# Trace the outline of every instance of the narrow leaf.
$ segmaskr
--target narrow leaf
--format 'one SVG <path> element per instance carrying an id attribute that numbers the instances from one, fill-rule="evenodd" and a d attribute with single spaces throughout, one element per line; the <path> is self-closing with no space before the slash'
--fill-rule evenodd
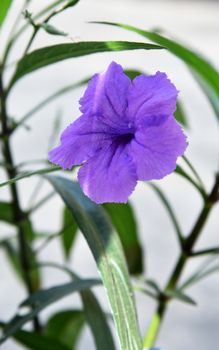
<path id="1" fill-rule="evenodd" d="M 15 333 L 14 337 L 19 343 L 23 345 L 29 349 L 34 350 L 71 350 L 71 348 L 66 346 L 59 340 L 55 337 L 50 337 L 34 332 L 30 332 L 22 330 Z"/>
<path id="2" fill-rule="evenodd" d="M 12 3 L 12 0 L 1 0 L 0 11 L 0 28 L 2 24 L 3 23 L 9 9 Z"/>
<path id="3" fill-rule="evenodd" d="M 175 173 L 183 177 L 190 182 L 193 186 L 194 187 L 196 188 L 204 200 L 206 198 L 206 194 L 204 189 L 194 180 L 193 179 L 181 166 L 177 165 L 176 170 L 175 168 Z"/>
<path id="4" fill-rule="evenodd" d="M 161 188 L 154 184 L 148 182 L 147 184 L 151 187 L 158 196 L 161 201 L 166 209 L 168 213 L 172 223 L 174 227 L 178 238 L 180 242 L 181 244 L 183 240 L 183 237 L 182 232 L 177 219 L 174 212 L 172 207 L 164 193 L 161 189 Z"/>
<path id="5" fill-rule="evenodd" d="M 177 121 L 184 126 L 184 127 L 189 128 L 189 125 L 188 120 L 183 107 L 182 103 L 179 100 L 177 103 L 177 107 L 175 112 L 174 115 Z"/>
<path id="6" fill-rule="evenodd" d="M 92 291 L 88 289 L 89 290 L 83 290 L 79 292 L 81 297 L 84 310 L 84 314 L 86 321 L 90 327 L 93 334 L 94 339 L 97 350 L 115 350 L 113 338 L 106 318 L 106 314 L 103 311 L 97 299 Z M 60 269 L 64 272 L 68 274 L 69 276 L 75 280 L 80 280 L 80 277 L 67 267 L 60 265 L 56 263 L 44 263 L 39 265 L 42 267 L 50 267 Z M 104 343 L 103 341 L 104 338 Z"/>
<path id="7" fill-rule="evenodd" d="M 17 68 L 10 85 L 12 86 L 16 81 L 25 75 L 45 66 L 67 59 L 91 54 L 100 52 L 132 50 L 141 49 L 147 50 L 152 49 L 161 49 L 162 47 L 156 45 L 138 42 L 112 41 L 108 41 L 104 42 L 84 42 L 65 44 L 61 44 L 42 48 L 34 51 L 28 54 L 18 62 Z"/>
<path id="8" fill-rule="evenodd" d="M 167 290 L 166 292 L 165 290 L 165 295 L 167 296 L 178 300 L 189 304 L 192 305 L 196 306 L 197 304 L 193 299 L 181 291 L 179 290 Z"/>
<path id="9" fill-rule="evenodd" d="M 13 208 L 11 203 L 9 202 L 0 202 L 0 221 L 4 221 L 10 224 L 13 224 L 14 220 L 13 213 Z"/>
<path id="10" fill-rule="evenodd" d="M 67 310 L 56 313 L 52 316 L 48 321 L 45 328 L 45 335 L 55 338 L 63 344 L 69 349 L 75 349 L 77 342 L 85 322 L 85 320 L 83 312 L 79 310 Z"/>
<path id="11" fill-rule="evenodd" d="M 217 257 L 213 257 L 213 258 L 208 259 L 201 264 L 196 271 L 192 274 L 183 282 L 179 288 L 180 290 L 181 291 L 207 277 L 210 275 L 219 271 L 219 266 Z M 212 266 L 211 265 L 216 259 L 216 264 Z"/>
<path id="12" fill-rule="evenodd" d="M 51 166 L 46 168 L 45 168 L 34 171 L 26 172 L 20 174 L 16 176 L 16 177 L 9 180 L 5 182 L 1 183 L 0 182 L 0 187 L 3 187 L 19 181 L 25 178 L 26 178 L 37 175 L 41 175 L 52 172 L 57 171 L 62 169 L 58 166 Z"/>
<path id="13" fill-rule="evenodd" d="M 68 259 L 69 258 L 72 247 L 75 240 L 78 227 L 69 209 L 65 207 L 63 211 L 63 222 L 62 227 L 63 225 L 62 233 L 60 236 L 66 259 Z"/>
<path id="14" fill-rule="evenodd" d="M 9 262 L 11 266 L 15 272 L 17 276 L 21 279 L 23 278 L 23 273 L 21 269 L 19 256 L 17 251 L 9 240 L 6 240 L 1 242 L 0 247 L 4 249 L 5 252 Z"/>
<path id="15" fill-rule="evenodd" d="M 107 322 L 107 316 L 102 310 L 98 301 L 93 293 L 89 291 L 81 291 L 81 298 L 83 303 L 86 320 L 90 327 L 93 335 L 96 347 L 95 346 L 96 350 L 115 350 L 115 347 L 111 331 Z"/>
<path id="16" fill-rule="evenodd" d="M 71 211 L 80 229 L 84 235 L 92 252 L 95 259 L 108 295 L 119 337 L 122 350 L 140 350 L 142 347 L 136 316 L 136 312 L 133 300 L 133 294 L 125 261 L 121 244 L 116 233 L 112 228 L 102 207 L 97 205 L 84 196 L 78 184 L 65 178 L 59 177 L 47 177 L 56 190 L 61 196 L 67 206 Z"/>
<path id="17" fill-rule="evenodd" d="M 53 35 L 66 36 L 69 34 L 65 32 L 60 30 L 52 25 L 51 25 L 47 23 L 42 23 L 42 25 L 41 25 L 44 30 L 49 34 Z"/>
<path id="18" fill-rule="evenodd" d="M 0 344 L 4 342 L 8 337 L 12 335 L 19 330 L 20 330 L 23 325 L 34 318 L 40 311 L 44 309 L 49 305 L 72 293 L 80 291 L 85 289 L 90 288 L 98 284 L 99 284 L 99 280 L 91 279 L 85 280 L 78 280 L 61 285 L 57 286 L 47 289 L 41 290 L 33 294 L 20 305 L 20 309 L 25 306 L 32 307 L 32 309 L 22 316 L 19 313 L 13 317 L 4 329 L 3 335 L 0 340 Z"/>
<path id="19" fill-rule="evenodd" d="M 124 251 L 129 269 L 129 272 L 133 274 L 139 274 L 143 272 L 143 257 L 141 245 L 138 235 L 137 225 L 134 214 L 133 210 L 130 203 L 124 204 L 108 203 L 104 204 L 104 208 L 107 212 L 111 219 L 112 223 L 116 230 L 119 235 Z"/>

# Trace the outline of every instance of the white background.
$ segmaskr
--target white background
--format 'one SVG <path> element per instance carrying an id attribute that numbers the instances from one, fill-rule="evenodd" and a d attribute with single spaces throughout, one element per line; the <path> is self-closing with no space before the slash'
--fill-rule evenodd
<path id="1" fill-rule="evenodd" d="M 11 94 L 8 107 L 11 115 L 18 119 L 35 104 L 58 89 L 102 70 L 113 60 L 128 68 L 135 68 L 150 73 L 165 71 L 180 91 L 180 95 L 189 118 L 190 128 L 187 132 L 189 144 L 186 154 L 194 164 L 209 190 L 213 183 L 213 173 L 217 168 L 219 139 L 216 119 L 208 103 L 182 62 L 165 51 L 136 51 L 119 53 L 104 53 L 65 61 L 29 75 L 16 84 Z M 145 41 L 136 34 L 119 29 L 86 23 L 95 20 L 116 21 L 131 24 L 146 29 L 161 28 L 168 34 L 186 43 L 206 56 L 218 69 L 219 43 L 219 5 L 212 2 L 182 2 L 123 0 L 82 0 L 78 5 L 55 18 L 52 23 L 69 34 L 75 40 L 128 40 Z M 190 296 L 197 300 L 198 306 L 194 307 L 174 301 L 171 305 L 165 319 L 157 344 L 168 350 L 197 350 L 216 349 L 219 342 L 219 278 L 217 273 L 188 290 Z M 131 198 L 139 224 L 139 229 L 145 252 L 145 265 L 148 277 L 154 277 L 163 287 L 169 275 L 179 253 L 176 239 L 172 226 L 166 213 L 156 196 L 145 184 L 139 184 Z M 31 132 L 21 129 L 14 135 L 13 144 L 16 163 L 33 159 L 46 158 L 49 139 L 57 110 L 62 111 L 62 128 L 79 116 L 78 101 L 84 89 L 78 89 L 44 108 L 28 122 Z M 176 175 L 171 175 L 158 183 L 165 189 L 168 197 L 173 204 L 184 232 L 188 234 L 201 208 L 201 199 L 188 183 Z M 25 293 L 5 259 L 5 255 L 0 250 L 0 279 L 1 283 L 0 294 L 0 319 L 7 320 L 15 313 L 17 305 L 24 299 Z M 56 197 L 33 216 L 35 227 L 38 231 L 55 232 L 60 226 L 60 209 L 63 203 Z M 95 264 L 83 238 L 80 233 L 72 255 L 70 266 L 84 277 L 97 275 Z M 213 211 L 196 249 L 219 245 L 218 226 L 219 206 Z M 148 324 L 155 306 L 151 300 L 137 293 L 137 305 L 140 324 L 143 335 Z M 39 254 L 42 261 L 54 261 L 63 263 L 63 254 L 58 241 L 54 241 Z M 43 282 L 44 287 L 61 283 L 67 280 L 65 275 L 58 270 L 44 269 Z M 56 309 L 71 308 L 79 304 L 78 296 L 71 296 L 42 312 L 43 320 Z M 26 207 L 37 179 L 27 179 L 19 183 L 23 206 Z M 47 35 L 41 31 L 36 38 L 32 49 L 69 40 Z M 17 11 L 22 5 L 22 1 L 15 0 L 0 40 L 1 50 Z M 10 61 L 17 59 L 22 52 L 26 39 L 31 35 L 28 31 L 17 44 Z M 79 349 L 95 349 L 90 333 L 86 329 L 84 337 L 80 342 Z M 183 277 L 191 273 L 200 263 L 200 259 L 196 258 L 188 264 Z M 13 234 L 12 228 L 1 224 L 1 239 Z M 21 349 L 18 345 L 9 340 L 1 347 L 5 350 Z M 33 1 L 33 13 L 50 1 Z M 104 293 L 98 288 L 97 292 L 106 308 L 107 302 Z M 49 185 L 44 184 L 38 199 L 50 190 Z M 8 199 L 7 189 L 2 189 L 0 193 L 1 199 Z M 4 179 L 4 173 L 0 172 L 1 183 Z"/>

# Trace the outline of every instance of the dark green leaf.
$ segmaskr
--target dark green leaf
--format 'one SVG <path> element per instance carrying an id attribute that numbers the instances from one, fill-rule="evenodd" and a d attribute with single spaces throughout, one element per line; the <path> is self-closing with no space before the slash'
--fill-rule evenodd
<path id="1" fill-rule="evenodd" d="M 93 335 L 96 347 L 96 350 L 115 350 L 115 347 L 111 332 L 106 318 L 107 318 L 106 314 L 103 312 L 98 301 L 93 293 L 89 291 L 81 291 L 81 296 L 84 307 L 84 309 L 86 320 L 90 327 Z"/>
<path id="2" fill-rule="evenodd" d="M 165 290 L 165 295 L 172 298 L 177 299 L 180 301 L 193 305 L 197 305 L 195 301 L 190 297 L 182 292 L 183 291 L 177 290 L 167 290 L 166 292 Z"/>
<path id="3" fill-rule="evenodd" d="M 211 247 L 213 248 L 209 248 L 205 249 L 192 252 L 191 256 L 193 257 L 197 257 L 207 255 L 218 255 L 219 253 L 219 247 Z"/>
<path id="4" fill-rule="evenodd" d="M 181 166 L 177 165 L 176 170 L 175 168 L 175 173 L 183 177 L 195 187 L 198 191 L 204 200 L 206 198 L 206 194 L 205 191 L 200 184 L 199 184 L 194 180 L 193 179 Z"/>
<path id="5" fill-rule="evenodd" d="M 205 82 L 205 80 L 201 78 L 201 77 L 196 74 L 193 73 L 194 76 L 197 81 L 201 87 L 203 91 L 208 99 L 214 111 L 218 118 L 219 118 L 219 101 L 218 94 L 213 90 L 209 84 Z"/>
<path id="6" fill-rule="evenodd" d="M 148 182 L 147 184 L 152 188 L 159 197 L 161 201 L 165 207 L 167 211 L 175 229 L 177 235 L 180 242 L 181 244 L 183 240 L 183 237 L 182 232 L 177 219 L 174 212 L 172 207 L 164 193 L 161 189 L 161 188 L 154 184 Z"/>
<path id="7" fill-rule="evenodd" d="M 91 279 L 85 280 L 77 280 L 72 282 L 57 286 L 47 289 L 41 290 L 33 294 L 20 305 L 20 311 L 25 306 L 32 307 L 31 310 L 26 312 L 23 316 L 19 314 L 15 315 L 9 322 L 4 329 L 3 337 L 0 340 L 0 344 L 2 343 L 9 337 L 19 330 L 20 330 L 23 325 L 34 318 L 40 311 L 44 309 L 49 305 L 72 293 L 81 291 L 85 289 L 90 288 L 98 284 L 99 284 L 99 280 Z"/>
<path id="8" fill-rule="evenodd" d="M 93 334 L 97 350 L 115 350 L 113 338 L 108 324 L 106 318 L 106 314 L 102 310 L 100 305 L 94 294 L 91 290 L 84 290 L 79 292 L 81 297 L 84 309 L 84 314 L 86 321 L 89 325 Z M 42 267 L 50 267 L 60 269 L 64 272 L 68 274 L 69 276 L 75 280 L 80 280 L 80 278 L 71 270 L 65 266 L 60 265 L 56 263 L 45 263 L 39 265 Z"/>
<path id="9" fill-rule="evenodd" d="M 0 221 L 4 221 L 8 223 L 13 224 L 14 221 L 13 210 L 12 204 L 8 202 L 0 202 Z"/>
<path id="10" fill-rule="evenodd" d="M 136 316 L 136 312 L 133 300 L 133 294 L 123 253 L 121 244 L 106 215 L 102 207 L 97 205 L 84 196 L 78 184 L 65 178 L 59 177 L 47 177 L 57 191 L 61 196 L 67 206 L 71 211 L 80 229 L 84 235 L 93 254 L 99 270 L 105 287 L 107 291 L 119 337 L 122 350 L 140 350 L 142 347 Z"/>
<path id="11" fill-rule="evenodd" d="M 17 276 L 25 283 L 25 277 L 23 271 L 21 267 L 21 258 L 19 250 L 17 245 L 16 242 L 11 241 L 8 239 L 9 240 L 4 240 L 0 243 L 0 247 L 3 248 L 10 264 Z M 34 268 L 29 272 L 29 276 L 31 280 L 31 284 L 33 288 L 33 290 L 37 290 L 40 288 L 41 280 L 40 274 L 38 269 Z M 23 231 L 26 236 L 26 243 L 30 239 L 29 236 L 30 234 L 32 239 L 33 236 L 35 237 L 35 233 L 32 231 L 31 227 L 32 227 L 30 223 L 28 225 L 28 221 L 25 221 L 25 225 L 23 225 Z M 31 250 L 29 244 L 27 244 L 26 247 L 27 252 L 29 256 L 29 260 L 31 264 L 32 268 L 36 263 L 35 255 Z"/>
<path id="12" fill-rule="evenodd" d="M 160 287 L 159 286 L 154 280 L 150 279 L 146 279 L 145 281 L 146 285 L 153 289 L 155 292 L 159 294 L 161 291 Z"/>
<path id="13" fill-rule="evenodd" d="M 23 278 L 23 274 L 21 269 L 19 255 L 18 257 L 18 252 L 13 245 L 9 240 L 4 240 L 6 241 L 2 241 L 0 247 L 4 249 L 5 252 L 9 262 L 11 265 L 17 276 L 22 279 Z"/>
<path id="14" fill-rule="evenodd" d="M 219 266 L 217 256 L 215 260 L 215 257 L 208 259 L 198 267 L 199 268 L 181 284 L 179 288 L 180 290 L 181 291 L 207 277 L 210 275 L 219 271 Z M 216 259 L 216 263 L 211 266 L 212 264 Z"/>
<path id="15" fill-rule="evenodd" d="M 204 58 L 200 55 L 175 41 L 165 37 L 155 32 L 142 30 L 138 28 L 131 26 L 123 24 L 115 23 L 107 23 L 101 22 L 104 24 L 108 24 L 118 26 L 123 28 L 137 33 L 143 36 L 159 45 L 161 45 L 167 49 L 173 54 L 184 61 L 199 77 L 198 81 L 203 89 L 207 95 L 216 113 L 217 118 L 219 119 L 219 74 L 217 70 Z"/>
<path id="16" fill-rule="evenodd" d="M 149 50 L 150 49 L 161 49 L 162 47 L 156 45 L 138 42 L 106 41 L 108 42 L 81 42 L 77 43 L 61 44 L 42 48 L 34 51 L 28 54 L 18 62 L 17 68 L 15 73 L 12 79 L 11 86 L 19 79 L 25 75 L 45 66 L 67 59 L 91 54 L 100 52 L 132 50 L 141 49 Z"/>
<path id="17" fill-rule="evenodd" d="M 55 337 L 46 336 L 35 332 L 21 331 L 17 331 L 19 332 L 15 333 L 14 337 L 19 343 L 23 345 L 29 349 L 34 350 L 70 350 L 73 348 L 67 347 L 67 346 L 63 344 L 63 342 L 59 340 Z"/>
<path id="18" fill-rule="evenodd" d="M 75 349 L 80 334 L 85 321 L 83 312 L 79 310 L 68 310 L 62 311 L 57 313 L 51 317 L 48 321 L 46 325 L 45 332 L 46 335 L 55 338 L 62 343 L 69 349 Z"/>
<path id="19" fill-rule="evenodd" d="M 189 128 L 189 125 L 188 120 L 185 113 L 182 103 L 179 100 L 177 103 L 177 108 L 174 114 L 175 117 L 178 122 L 184 126 L 184 127 Z"/>
<path id="20" fill-rule="evenodd" d="M 104 204 L 104 208 L 107 212 L 116 230 L 119 235 L 125 254 L 130 273 L 135 274 L 139 274 L 143 272 L 143 257 L 141 245 L 138 234 L 137 224 L 135 218 L 133 210 L 130 203 L 124 204 L 108 203 Z"/>
<path id="21" fill-rule="evenodd" d="M 77 230 L 78 228 L 76 223 L 69 209 L 65 207 L 63 211 L 63 222 L 62 227 L 63 227 L 61 236 L 60 236 L 66 259 L 68 259 L 74 242 L 76 237 Z"/>
<path id="22" fill-rule="evenodd" d="M 9 9 L 12 3 L 12 0 L 1 0 L 0 9 L 0 28 L 2 24 L 3 23 Z"/>

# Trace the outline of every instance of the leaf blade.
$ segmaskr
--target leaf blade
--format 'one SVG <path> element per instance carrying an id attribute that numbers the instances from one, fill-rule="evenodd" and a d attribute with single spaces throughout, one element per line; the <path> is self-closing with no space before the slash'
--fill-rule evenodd
<path id="1" fill-rule="evenodd" d="M 50 336 L 55 338 L 61 342 L 70 349 L 75 348 L 83 326 L 85 321 L 84 315 L 81 310 L 64 310 L 66 311 L 61 311 L 51 316 L 46 325 L 45 331 L 45 335 Z"/>
<path id="2" fill-rule="evenodd" d="M 107 213 L 109 215 L 113 225 L 118 233 L 123 247 L 130 273 L 133 274 L 139 274 L 143 272 L 143 254 L 138 234 L 137 225 L 134 214 L 133 210 L 129 202 L 125 204 L 107 203 L 103 205 L 103 206 Z"/>
<path id="3" fill-rule="evenodd" d="M 64 345 L 64 344 L 54 337 L 55 338 L 43 335 L 45 334 L 40 334 L 35 332 L 31 332 L 22 330 L 23 331 L 18 331 L 13 337 L 17 340 L 16 341 L 32 350 L 54 350 L 52 349 L 60 350 L 70 350 L 70 348 Z"/>
<path id="4" fill-rule="evenodd" d="M 1 3 L 0 19 L 0 28 L 3 23 L 7 15 L 9 9 L 12 3 L 12 0 L 2 0 Z"/>
<path id="5" fill-rule="evenodd" d="M 71 293 L 80 291 L 84 289 L 90 288 L 98 284 L 99 284 L 99 280 L 91 279 L 85 280 L 78 280 L 61 285 L 42 290 L 34 293 L 19 306 L 24 307 L 22 306 L 34 307 L 28 312 L 21 317 L 18 312 L 9 322 L 4 329 L 3 337 L 0 340 L 1 345 L 7 338 L 15 333 L 20 330 L 22 326 L 30 320 L 34 318 L 39 312 L 49 305 L 58 300 L 70 294 Z"/>
<path id="6" fill-rule="evenodd" d="M 163 49 L 160 46 L 151 44 L 137 42 L 115 41 L 110 41 L 102 42 L 83 42 L 67 44 L 60 44 L 42 48 L 34 51 L 28 54 L 18 62 L 17 68 L 15 73 L 10 84 L 10 88 L 16 81 L 25 75 L 45 66 L 67 59 L 101 52 L 132 50 L 141 49 Z"/>
<path id="7" fill-rule="evenodd" d="M 107 290 L 109 299 L 118 333 L 122 350 L 140 350 L 142 346 L 136 315 L 136 312 L 133 300 L 133 294 L 125 262 L 121 245 L 115 232 L 112 228 L 102 207 L 97 205 L 84 196 L 78 184 L 65 178 L 52 176 L 47 178 L 62 198 L 67 206 L 71 209 L 73 215 L 80 229 L 83 233 L 92 252 L 95 259 L 104 284 Z"/>

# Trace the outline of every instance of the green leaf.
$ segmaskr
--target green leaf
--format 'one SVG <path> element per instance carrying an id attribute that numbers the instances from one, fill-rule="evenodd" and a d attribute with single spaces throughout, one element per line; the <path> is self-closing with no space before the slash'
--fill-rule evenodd
<path id="1" fill-rule="evenodd" d="M 34 332 L 30 332 L 22 330 L 23 331 L 18 331 L 13 337 L 21 344 L 28 348 L 28 349 L 35 350 L 70 350 L 73 348 L 68 347 L 55 337 L 51 337 L 41 334 Z"/>
<path id="2" fill-rule="evenodd" d="M 4 329 L 3 335 L 0 340 L 0 344 L 2 343 L 9 337 L 19 330 L 20 330 L 23 325 L 34 318 L 40 311 L 44 309 L 49 305 L 72 293 L 81 291 L 85 289 L 90 288 L 98 284 L 99 284 L 99 280 L 93 279 L 88 279 L 84 280 L 78 280 L 57 286 L 51 288 L 38 291 L 33 294 L 20 305 L 20 311 L 23 309 L 21 308 L 26 306 L 31 307 L 31 310 L 26 312 L 23 316 L 19 314 L 15 315 L 9 322 Z"/>
<path id="3" fill-rule="evenodd" d="M 96 347 L 95 346 L 96 350 L 115 350 L 115 347 L 111 331 L 107 322 L 106 315 L 102 310 L 99 303 L 94 294 L 90 291 L 83 291 L 79 294 L 81 294 L 81 298 L 83 303 L 86 320 L 90 327 L 93 335 Z"/>
<path id="4" fill-rule="evenodd" d="M 9 9 L 12 3 L 12 0 L 1 0 L 0 11 L 0 28 L 2 24 L 3 23 Z"/>
<path id="5" fill-rule="evenodd" d="M 184 61 L 188 65 L 191 70 L 197 74 L 200 79 L 197 79 L 199 83 L 201 78 L 201 83 L 200 85 L 205 93 L 207 92 L 207 95 L 216 113 L 217 118 L 219 119 L 219 74 L 217 70 L 203 57 L 192 50 L 175 41 L 165 37 L 152 31 L 147 31 L 131 26 L 117 23 L 101 22 L 103 24 L 107 24 L 117 26 L 137 33 L 144 37 L 169 50 L 173 54 Z"/>
<path id="6" fill-rule="evenodd" d="M 77 342 L 81 332 L 83 325 L 84 327 L 85 320 L 83 312 L 79 310 L 68 310 L 62 311 L 57 313 L 50 318 L 47 323 L 45 329 L 45 335 L 55 338 L 62 343 L 69 349 L 75 349 Z"/>
<path id="7" fill-rule="evenodd" d="M 60 30 L 52 25 L 51 25 L 47 23 L 42 23 L 41 26 L 47 33 L 53 35 L 66 36 L 69 34 L 65 32 Z"/>
<path id="8" fill-rule="evenodd" d="M 23 269 L 21 267 L 21 258 L 19 250 L 17 245 L 17 241 L 13 242 L 13 240 L 11 240 L 7 239 L 0 242 L 0 246 L 5 252 L 9 262 L 15 273 L 25 285 L 25 278 Z M 29 245 L 28 242 L 35 238 L 35 233 L 32 229 L 32 226 L 30 221 L 26 220 L 22 223 L 22 230 L 25 236 L 26 246 L 27 251 L 29 256 L 29 260 L 33 268 L 36 264 L 36 258 Z M 29 277 L 31 280 L 31 284 L 33 288 L 33 290 L 37 290 L 40 288 L 41 282 L 41 277 L 38 269 L 34 268 L 29 271 Z"/>
<path id="9" fill-rule="evenodd" d="M 193 186 L 194 187 L 196 188 L 204 200 L 205 200 L 206 196 L 206 193 L 203 187 L 194 180 L 193 179 L 181 166 L 177 165 L 176 170 L 175 168 L 175 173 L 183 177 L 190 182 Z"/>
<path id="10" fill-rule="evenodd" d="M 199 257 L 205 255 L 218 255 L 219 253 L 219 247 L 211 247 L 213 248 L 202 249 L 204 250 L 193 251 L 191 254 L 192 257 Z"/>
<path id="11" fill-rule="evenodd" d="M 119 235 L 124 251 L 129 269 L 130 274 L 139 274 L 143 272 L 143 257 L 141 245 L 139 238 L 138 233 L 137 225 L 133 210 L 130 203 L 124 204 L 108 203 L 104 204 L 104 208 L 107 212 L 111 219 L 112 223 L 116 230 Z"/>
<path id="12" fill-rule="evenodd" d="M 45 66 L 67 59 L 91 54 L 100 52 L 132 50 L 141 49 L 149 50 L 150 49 L 161 49 L 162 47 L 156 45 L 138 42 L 112 41 L 107 41 L 105 42 L 81 42 L 77 43 L 61 44 L 42 48 L 34 51 L 28 54 L 18 62 L 17 68 L 15 73 L 10 84 L 11 86 L 19 79 L 25 75 Z"/>
<path id="13" fill-rule="evenodd" d="M 92 252 L 95 259 L 105 287 L 107 291 L 117 330 L 119 337 L 122 350 L 138 350 L 143 349 L 138 327 L 132 289 L 121 244 L 106 215 L 102 207 L 97 205 L 84 196 L 78 184 L 65 178 L 59 177 L 47 177 L 56 190 L 61 196 L 67 206 L 71 211 L 80 229 L 84 235 Z"/>
<path id="14" fill-rule="evenodd" d="M 169 201 L 164 193 L 161 189 L 161 188 L 154 184 L 148 182 L 147 185 L 151 187 L 158 196 L 161 201 L 166 209 L 168 213 L 172 223 L 174 227 L 178 238 L 180 242 L 181 244 L 183 240 L 183 237 L 182 232 L 177 219 L 175 215 L 174 211 Z"/>
<path id="15" fill-rule="evenodd" d="M 159 286 L 156 281 L 155 281 L 151 279 L 146 279 L 145 281 L 146 285 L 153 289 L 157 294 L 161 293 L 161 290 Z"/>
<path id="16" fill-rule="evenodd" d="M 208 259 L 201 264 L 196 271 L 192 274 L 180 285 L 179 290 L 181 291 L 198 282 L 208 276 L 219 271 L 219 266 L 217 257 L 213 257 L 213 258 Z M 212 266 L 211 265 L 216 259 L 216 264 Z"/>
<path id="17" fill-rule="evenodd" d="M 102 310 L 100 305 L 94 294 L 91 290 L 84 290 L 79 292 L 81 297 L 84 309 L 84 313 L 86 320 L 90 327 L 93 334 L 97 350 L 115 350 L 114 342 L 112 336 L 111 331 L 107 322 L 106 315 Z M 66 273 L 75 280 L 80 280 L 80 278 L 71 270 L 68 267 L 60 265 L 56 263 L 44 263 L 39 265 L 42 267 L 50 267 L 54 268 L 59 269 Z"/>
<path id="18" fill-rule="evenodd" d="M 9 240 L 5 240 L 1 242 L 0 247 L 3 248 L 5 252 L 9 262 L 11 266 L 15 272 L 17 276 L 21 279 L 23 278 L 23 273 L 21 269 L 19 255 L 18 257 L 18 252 L 13 245 Z"/>
<path id="19" fill-rule="evenodd" d="M 188 120 L 185 113 L 182 103 L 179 100 L 177 103 L 177 107 L 175 112 L 174 115 L 177 121 L 184 126 L 184 127 L 189 128 Z"/>
<path id="20" fill-rule="evenodd" d="M 3 187 L 19 181 L 25 178 L 26 178 L 37 175 L 41 175 L 52 172 L 57 171 L 62 169 L 58 166 L 51 166 L 46 168 L 45 168 L 34 171 L 26 172 L 19 174 L 16 177 L 2 183 L 0 183 L 0 187 Z"/>
<path id="21" fill-rule="evenodd" d="M 165 293 L 166 296 L 176 299 L 183 302 L 187 303 L 191 305 L 196 306 L 197 304 L 193 299 L 184 293 L 180 290 L 166 290 Z"/>
<path id="22" fill-rule="evenodd" d="M 71 250 L 76 237 L 77 230 L 78 228 L 76 223 L 69 209 L 65 207 L 63 211 L 63 222 L 62 226 L 63 228 L 61 236 L 60 236 L 66 259 L 68 259 L 70 255 Z"/>
<path id="23" fill-rule="evenodd" d="M 211 88 L 208 83 L 206 83 L 204 79 L 203 79 L 199 76 L 198 75 L 193 73 L 193 75 L 199 84 L 209 101 L 214 111 L 218 118 L 219 118 L 219 100 L 217 92 Z"/>
<path id="24" fill-rule="evenodd" d="M 13 224 L 14 221 L 13 210 L 12 204 L 9 202 L 0 202 L 0 221 L 4 221 L 10 224 Z"/>

